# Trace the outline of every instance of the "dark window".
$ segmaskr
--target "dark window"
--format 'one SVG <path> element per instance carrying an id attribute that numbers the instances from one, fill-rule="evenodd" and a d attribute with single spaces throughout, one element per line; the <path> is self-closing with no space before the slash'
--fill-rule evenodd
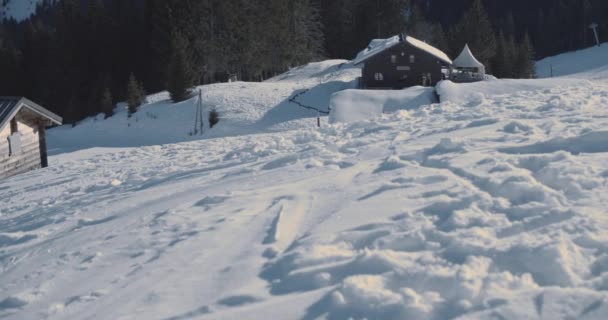
<path id="1" fill-rule="evenodd" d="M 13 118 L 10 122 L 11 135 L 18 132 L 18 126 L 16 118 Z"/>
<path id="2" fill-rule="evenodd" d="M 392 55 L 391 58 L 391 62 L 394 63 L 392 64 L 397 63 L 397 57 L 396 55 Z"/>
<path id="3" fill-rule="evenodd" d="M 374 78 L 377 81 L 381 81 L 385 80 L 383 78 L 383 74 L 381 73 L 375 73 Z"/>
<path id="4" fill-rule="evenodd" d="M 415 63 L 415 55 L 410 55 L 410 63 Z"/>

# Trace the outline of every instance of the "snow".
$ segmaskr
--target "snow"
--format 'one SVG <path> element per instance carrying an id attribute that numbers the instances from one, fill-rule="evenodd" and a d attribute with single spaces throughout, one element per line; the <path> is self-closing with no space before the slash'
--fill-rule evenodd
<path id="1" fill-rule="evenodd" d="M 10 0 L 6 1 L 3 1 L 0 10 L 0 19 L 14 19 L 17 21 L 22 21 L 28 18 L 35 13 L 37 5 L 43 1 L 41 0 Z"/>
<path id="2" fill-rule="evenodd" d="M 333 94 L 330 101 L 331 111 L 329 118 L 330 123 L 359 121 L 372 119 L 384 113 L 392 113 L 398 110 L 409 110 L 433 103 L 435 99 L 433 88 L 423 87 L 413 87 L 405 90 L 358 90 L 354 89 L 341 91 Z"/>
<path id="3" fill-rule="evenodd" d="M 49 157 L 50 167 L 0 181 L 0 318 L 7 319 L 567 319 L 604 319 L 608 313 L 608 166 L 608 82 L 588 72 L 555 79 L 495 81 L 459 85 L 444 81 L 442 103 L 426 103 L 401 111 L 407 99 L 399 100 L 399 110 L 381 108 L 382 115 L 351 122 L 324 123 L 316 129 L 316 114 L 287 101 L 299 92 L 300 103 L 328 107 L 330 94 L 350 87 L 360 70 L 341 60 L 300 67 L 267 82 L 222 84 L 203 87 L 205 106 L 221 108 L 222 123 L 202 137 L 189 137 L 195 100 L 173 105 L 166 100 L 166 92 L 148 97 L 151 102 L 129 121 L 121 108 L 115 118 L 85 121 L 74 128 L 67 126 L 49 130 L 48 142 L 56 151 Z M 362 105 L 385 104 L 388 97 L 348 90 L 335 95 Z M 422 88 L 393 93 L 407 95 Z"/>
<path id="4" fill-rule="evenodd" d="M 359 65 L 370 58 L 402 42 L 401 36 L 394 36 L 386 39 L 375 39 L 371 41 L 368 47 L 359 53 L 352 63 L 355 65 Z M 406 36 L 404 40 L 411 45 L 434 56 L 450 65 L 452 63 L 451 59 L 442 51 L 426 43 L 410 36 Z"/>
<path id="5" fill-rule="evenodd" d="M 406 36 L 406 41 L 410 44 L 419 49 L 427 52 L 448 64 L 452 64 L 452 60 L 445 53 L 438 49 L 422 41 L 417 39 L 410 36 Z"/>
<path id="6" fill-rule="evenodd" d="M 316 126 L 317 112 L 294 104 L 288 100 L 298 94 L 296 101 L 305 105 L 315 107 L 325 112 L 329 112 L 329 98 L 333 92 L 356 87 L 356 78 L 360 76 L 360 69 L 354 67 L 343 60 L 330 60 L 295 68 L 280 76 L 261 83 L 232 82 L 199 87 L 195 91 L 201 90 L 205 119 L 212 108 L 216 109 L 220 116 L 220 123 L 211 130 L 207 127 L 206 137 L 220 137 L 279 131 Z M 194 130 L 197 96 L 182 103 L 172 104 L 167 91 L 148 96 L 148 103 L 142 106 L 139 112 L 128 119 L 126 105 L 120 104 L 116 110 L 117 115 L 103 121 L 103 115 L 85 120 L 73 128 L 69 124 L 48 132 L 49 153 L 55 154 L 93 147 L 132 147 L 174 143 L 199 140 L 201 136 L 191 135 Z"/>
<path id="7" fill-rule="evenodd" d="M 441 81 L 436 88 L 438 94 L 442 102 L 449 102 L 466 105 L 479 105 L 488 97 L 503 95 L 508 96 L 519 93 L 540 91 L 545 92 L 554 92 L 558 94 L 562 88 L 579 86 L 584 87 L 593 87 L 593 83 L 588 80 L 567 78 L 560 78 L 558 79 L 544 79 L 540 80 L 526 79 L 489 79 L 484 81 L 469 83 L 456 83 L 449 81 Z M 573 101 L 564 101 L 565 98 L 556 94 L 554 103 L 576 103 Z"/>
<path id="8" fill-rule="evenodd" d="M 608 66 L 606 62 L 608 55 L 608 43 L 603 43 L 600 47 L 596 46 L 574 52 L 570 52 L 551 57 L 546 58 L 537 62 L 536 67 L 537 75 L 542 78 L 547 78 L 551 77 L 551 68 L 553 68 L 553 77 L 572 75 L 576 75 L 582 78 L 604 80 L 608 77 Z"/>
<path id="9" fill-rule="evenodd" d="M 352 63 L 355 65 L 358 65 L 372 57 L 388 49 L 389 49 L 398 44 L 401 43 L 401 37 L 397 35 L 386 39 L 376 39 L 372 40 L 367 48 L 360 52 L 358 54 Z"/>
<path id="10" fill-rule="evenodd" d="M 467 68 L 479 68 L 481 73 L 485 74 L 485 66 L 474 57 L 467 44 L 464 48 L 460 55 L 455 59 L 453 63 L 454 67 Z"/>

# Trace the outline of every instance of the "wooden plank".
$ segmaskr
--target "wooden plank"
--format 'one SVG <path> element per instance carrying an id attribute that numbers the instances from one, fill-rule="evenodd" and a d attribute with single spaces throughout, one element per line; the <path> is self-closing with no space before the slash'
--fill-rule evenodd
<path id="1" fill-rule="evenodd" d="M 27 144 L 29 145 L 22 146 L 21 152 L 22 150 L 22 152 L 17 155 L 0 157 L 0 159 L 6 158 L 7 159 L 14 158 L 18 158 L 33 152 L 37 152 L 39 155 L 39 149 L 38 144 Z M 3 160 L 0 160 L 0 164 L 1 162 Z"/>
<path id="2" fill-rule="evenodd" d="M 41 164 L 39 159 L 32 158 L 28 158 L 30 159 L 22 159 L 21 161 L 2 167 L 2 172 L 10 172 L 15 170 L 19 170 L 21 168 L 26 168 L 32 166 Z"/>
<path id="3" fill-rule="evenodd" d="M 8 145 L 6 146 L 0 146 L 0 162 L 3 158 L 8 157 L 9 157 L 9 149 Z"/>
<path id="4" fill-rule="evenodd" d="M 0 173 L 0 179 L 2 179 L 14 176 L 21 174 L 41 168 L 40 167 L 40 165 L 35 165 L 28 167 L 20 168 L 17 170 L 9 171 L 11 172 Z"/>
<path id="5" fill-rule="evenodd" d="M 38 139 L 35 139 L 31 137 L 28 137 L 24 140 L 22 136 L 22 149 L 26 149 L 34 146 L 38 147 L 39 141 Z M 10 148 L 8 142 L 4 143 L 0 143 L 0 159 L 4 157 L 9 155 Z"/>
<path id="6" fill-rule="evenodd" d="M 22 170 L 27 170 L 27 169 L 32 167 L 39 166 L 39 162 L 34 159 L 32 159 L 30 160 L 22 163 L 18 166 L 15 166 L 11 168 L 6 168 L 8 169 L 1 171 L 4 173 L 10 173 Z"/>
<path id="7" fill-rule="evenodd" d="M 35 159 L 40 160 L 40 156 L 39 151 L 36 147 L 32 149 L 28 150 L 27 149 L 25 153 L 20 154 L 19 156 L 15 156 L 7 158 L 4 160 L 0 161 L 0 170 L 1 170 L 7 166 L 10 166 L 28 159 Z"/>

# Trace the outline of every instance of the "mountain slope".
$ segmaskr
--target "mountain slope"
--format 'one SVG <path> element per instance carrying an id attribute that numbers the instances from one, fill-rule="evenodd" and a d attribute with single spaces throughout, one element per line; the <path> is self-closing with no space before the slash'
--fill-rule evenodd
<path id="1" fill-rule="evenodd" d="M 537 75 L 542 78 L 576 75 L 580 77 L 598 79 L 604 79 L 608 78 L 608 67 L 606 57 L 608 57 L 608 43 L 605 43 L 600 46 L 596 46 L 574 52 L 565 53 L 560 55 L 543 59 L 536 64 Z"/>
<path id="2" fill-rule="evenodd" d="M 367 121 L 326 125 L 319 129 L 289 117 L 294 108 L 272 113 L 276 102 L 317 83 L 329 84 L 338 77 L 346 87 L 354 69 L 336 77 L 333 67 L 310 65 L 308 70 L 321 69 L 321 74 L 300 69 L 260 85 L 236 83 L 210 88 L 232 108 L 224 125 L 241 133 L 218 130 L 206 139 L 161 145 L 127 146 L 130 142 L 118 142 L 110 148 L 92 148 L 51 156 L 51 167 L 0 182 L 0 317 L 11 319 L 47 318 L 52 319 L 324 319 L 603 319 L 608 311 L 608 223 L 607 214 L 608 164 L 608 83 L 591 79 L 573 83 L 537 80 L 532 87 L 523 81 L 500 93 L 463 85 L 452 90 L 477 90 L 477 95 L 457 94 L 454 100 L 386 114 Z M 101 128 L 107 123 L 107 135 L 113 138 L 114 122 L 99 121 L 74 128 L 51 129 L 51 145 L 72 139 L 73 133 L 103 138 Z M 248 125 L 237 127 L 238 101 Z M 320 102 L 322 94 L 303 97 L 312 104 Z M 171 128 L 185 132 L 178 120 Z M 168 131 L 158 131 L 156 136 L 162 140 Z M 280 97 L 266 100 L 275 89 Z"/>
<path id="3" fill-rule="evenodd" d="M 233 82 L 198 87 L 194 91 L 201 91 L 205 122 L 208 128 L 207 118 L 208 112 L 213 109 L 219 112 L 220 120 L 218 125 L 205 133 L 205 137 L 220 137 L 265 132 L 271 132 L 316 126 L 317 112 L 300 106 L 289 99 L 297 95 L 296 102 L 327 112 L 329 107 L 329 97 L 334 92 L 354 87 L 356 78 L 360 75 L 360 69 L 353 67 L 342 60 L 329 60 L 296 68 L 279 77 L 260 83 Z M 103 116 L 87 119 L 81 122 L 74 128 L 67 126 L 48 131 L 50 153 L 60 153 L 94 147 L 130 147 L 163 144 L 197 140 L 202 137 L 190 135 L 194 130 L 198 96 L 177 104 L 171 103 L 167 91 L 148 96 L 148 101 L 133 117 L 128 118 L 126 105 L 120 104 L 111 118 L 102 121 Z"/>

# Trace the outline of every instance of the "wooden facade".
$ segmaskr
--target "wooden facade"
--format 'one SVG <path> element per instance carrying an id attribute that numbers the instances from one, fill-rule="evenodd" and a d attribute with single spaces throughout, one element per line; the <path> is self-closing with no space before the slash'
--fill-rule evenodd
<path id="1" fill-rule="evenodd" d="M 48 166 L 45 131 L 47 126 L 61 124 L 61 118 L 26 99 L 18 98 L 0 98 L 0 180 L 5 178 L 29 171 Z"/>
<path id="2" fill-rule="evenodd" d="M 448 72 L 451 62 L 449 59 L 441 58 L 408 42 L 402 36 L 399 42 L 357 63 L 364 63 L 360 85 L 361 89 L 401 89 L 414 86 L 435 86 L 439 81 L 443 80 Z"/>

